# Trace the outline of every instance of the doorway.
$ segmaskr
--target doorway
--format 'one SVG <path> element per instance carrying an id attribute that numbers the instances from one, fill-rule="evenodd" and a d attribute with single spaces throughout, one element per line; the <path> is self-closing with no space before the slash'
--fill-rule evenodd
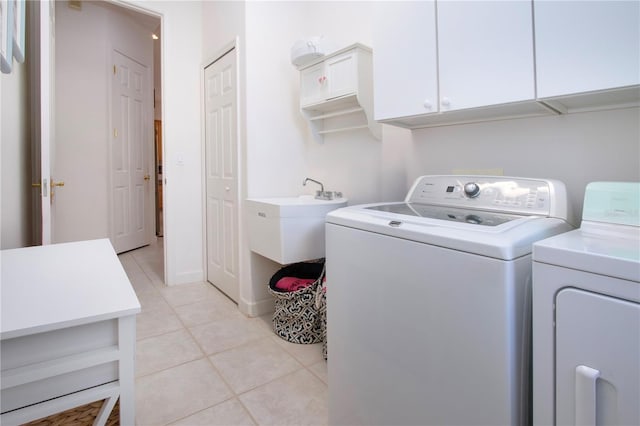
<path id="1" fill-rule="evenodd" d="M 160 78 L 153 78 L 150 72 L 153 68 L 160 74 L 160 43 L 152 41 L 152 34 L 161 30 L 161 16 L 153 16 L 108 2 L 77 2 L 75 8 L 66 2 L 50 2 L 55 6 L 50 55 L 57 60 L 51 66 L 52 83 L 50 88 L 35 87 L 43 104 L 47 104 L 51 111 L 52 134 L 59 143 L 52 143 L 51 162 L 57 182 L 61 181 L 54 198 L 49 204 L 56 214 L 51 222 L 54 243 L 112 236 L 116 220 L 113 213 L 114 197 L 111 173 L 114 165 L 112 139 L 116 133 L 122 137 L 122 129 L 113 125 L 111 106 L 114 101 L 109 78 L 118 77 L 113 51 L 118 50 L 134 62 L 147 64 L 147 82 L 148 112 L 144 118 L 146 128 L 144 166 L 138 173 L 143 185 L 135 185 L 128 192 L 142 191 L 148 193 L 142 202 L 149 213 L 149 224 L 145 228 L 145 239 L 154 238 L 156 217 L 155 189 L 156 185 L 155 173 L 154 104 L 160 107 L 161 91 Z M 145 46 L 146 50 L 141 59 L 137 52 Z"/>

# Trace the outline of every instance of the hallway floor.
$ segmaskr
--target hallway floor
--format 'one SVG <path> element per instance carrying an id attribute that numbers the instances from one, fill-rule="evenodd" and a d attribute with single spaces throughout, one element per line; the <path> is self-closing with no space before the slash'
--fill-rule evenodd
<path id="1" fill-rule="evenodd" d="M 137 318 L 136 375 L 136 422 L 138 426 L 173 425 L 327 425 L 327 363 L 322 359 L 322 344 L 299 345 L 286 342 L 275 335 L 271 328 L 271 315 L 250 319 L 239 312 L 236 305 L 213 286 L 204 282 L 167 287 L 163 281 L 162 237 L 155 244 L 118 256 L 142 304 L 142 311 Z"/>

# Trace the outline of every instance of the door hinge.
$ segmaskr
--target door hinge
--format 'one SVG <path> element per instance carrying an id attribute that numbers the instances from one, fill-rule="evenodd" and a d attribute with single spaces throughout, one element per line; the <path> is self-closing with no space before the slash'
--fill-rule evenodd
<path id="1" fill-rule="evenodd" d="M 113 65 L 113 74 L 116 75 L 116 65 Z"/>
<path id="2" fill-rule="evenodd" d="M 114 128 L 113 130 L 113 134 L 116 139 L 118 137 L 118 133 L 117 128 Z"/>

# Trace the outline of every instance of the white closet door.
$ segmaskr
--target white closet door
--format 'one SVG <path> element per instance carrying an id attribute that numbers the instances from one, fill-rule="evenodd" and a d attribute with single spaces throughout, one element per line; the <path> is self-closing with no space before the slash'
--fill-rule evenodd
<path id="1" fill-rule="evenodd" d="M 232 50 L 205 68 L 204 94 L 205 100 L 206 211 L 207 280 L 220 289 L 237 303 L 239 296 L 239 243 L 238 204 L 239 200 L 238 169 L 237 96 L 236 59 L 236 49 Z"/>

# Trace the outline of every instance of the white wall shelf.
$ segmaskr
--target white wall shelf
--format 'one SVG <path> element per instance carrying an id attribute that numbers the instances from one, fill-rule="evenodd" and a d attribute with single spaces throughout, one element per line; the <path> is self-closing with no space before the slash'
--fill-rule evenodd
<path id="1" fill-rule="evenodd" d="M 381 125 L 373 119 L 373 95 L 372 52 L 370 48 L 360 44 L 354 44 L 315 61 L 301 68 L 300 104 L 302 113 L 309 122 L 312 133 L 317 141 L 323 142 L 323 135 L 327 134 L 367 128 L 378 141 L 381 137 Z"/>

